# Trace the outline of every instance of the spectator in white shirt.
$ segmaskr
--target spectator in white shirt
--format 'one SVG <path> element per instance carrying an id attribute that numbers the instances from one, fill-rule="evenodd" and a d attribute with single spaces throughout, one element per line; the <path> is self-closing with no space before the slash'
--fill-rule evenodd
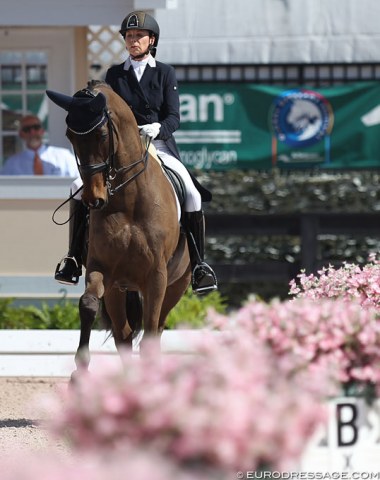
<path id="1" fill-rule="evenodd" d="M 79 174 L 75 158 L 69 149 L 47 145 L 43 143 L 44 130 L 40 119 L 34 115 L 26 115 L 20 120 L 19 135 L 25 145 L 25 149 L 9 157 L 0 171 L 0 175 L 49 175 L 58 176 L 77 177 Z"/>

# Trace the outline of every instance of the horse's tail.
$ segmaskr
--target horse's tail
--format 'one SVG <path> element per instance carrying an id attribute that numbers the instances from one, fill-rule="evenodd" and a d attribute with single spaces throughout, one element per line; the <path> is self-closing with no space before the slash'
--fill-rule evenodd
<path id="1" fill-rule="evenodd" d="M 142 303 L 142 299 L 141 294 L 137 291 L 127 291 L 126 304 L 127 317 L 129 325 L 132 331 L 135 332 L 142 330 L 142 322 L 143 314 Z"/>
<path id="2" fill-rule="evenodd" d="M 126 291 L 126 309 L 128 322 L 131 329 L 134 332 L 140 331 L 142 328 L 142 298 L 140 293 L 136 291 Z M 108 331 L 112 331 L 112 322 L 105 305 L 104 298 L 102 298 L 100 303 L 99 316 L 99 320 L 100 328 Z"/>

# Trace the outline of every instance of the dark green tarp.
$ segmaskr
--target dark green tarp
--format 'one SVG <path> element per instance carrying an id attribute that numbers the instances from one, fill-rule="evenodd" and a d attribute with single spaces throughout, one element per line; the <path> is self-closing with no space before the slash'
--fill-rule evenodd
<path id="1" fill-rule="evenodd" d="M 188 167 L 214 170 L 245 169 L 269 169 L 274 165 L 283 168 L 309 168 L 316 167 L 330 169 L 372 168 L 380 166 L 380 84 L 376 82 L 361 82 L 353 84 L 317 89 L 308 88 L 300 89 L 265 85 L 224 83 L 189 83 L 180 85 L 181 113 L 181 127 L 176 136 L 182 159 Z"/>

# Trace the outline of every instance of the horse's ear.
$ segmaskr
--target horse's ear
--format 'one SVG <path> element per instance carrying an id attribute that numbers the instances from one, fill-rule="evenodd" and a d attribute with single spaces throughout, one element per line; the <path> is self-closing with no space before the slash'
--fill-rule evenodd
<path id="1" fill-rule="evenodd" d="M 106 106 L 106 98 L 102 92 L 98 92 L 98 93 L 91 102 L 89 106 L 89 109 L 94 112 L 99 112 L 103 111 Z"/>
<path id="2" fill-rule="evenodd" d="M 46 93 L 49 98 L 57 105 L 62 108 L 68 111 L 73 101 L 73 97 L 49 90 L 46 90 Z"/>

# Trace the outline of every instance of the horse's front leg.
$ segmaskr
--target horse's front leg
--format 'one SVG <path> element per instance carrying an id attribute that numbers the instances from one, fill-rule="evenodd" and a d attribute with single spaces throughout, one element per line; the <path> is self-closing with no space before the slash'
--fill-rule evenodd
<path id="1" fill-rule="evenodd" d="M 152 337 L 160 335 L 159 326 L 159 322 L 161 310 L 164 299 L 167 286 L 167 272 L 166 265 L 163 265 L 148 277 L 149 279 L 145 287 L 143 294 L 143 322 L 145 335 Z"/>
<path id="2" fill-rule="evenodd" d="M 95 275 L 96 282 L 89 281 L 86 289 L 79 302 L 80 328 L 80 336 L 79 345 L 75 357 L 75 363 L 78 371 L 87 370 L 90 362 L 90 358 L 89 345 L 91 330 L 95 320 L 97 313 L 99 309 L 100 299 L 104 292 L 104 288 L 101 275 Z"/>
<path id="3" fill-rule="evenodd" d="M 99 308 L 99 298 L 96 297 L 85 292 L 80 299 L 79 306 L 81 327 L 80 330 L 80 336 L 79 345 L 75 357 L 75 361 L 77 370 L 87 370 L 89 365 L 90 360 L 89 345 L 91 330 L 95 320 L 95 318 Z"/>

